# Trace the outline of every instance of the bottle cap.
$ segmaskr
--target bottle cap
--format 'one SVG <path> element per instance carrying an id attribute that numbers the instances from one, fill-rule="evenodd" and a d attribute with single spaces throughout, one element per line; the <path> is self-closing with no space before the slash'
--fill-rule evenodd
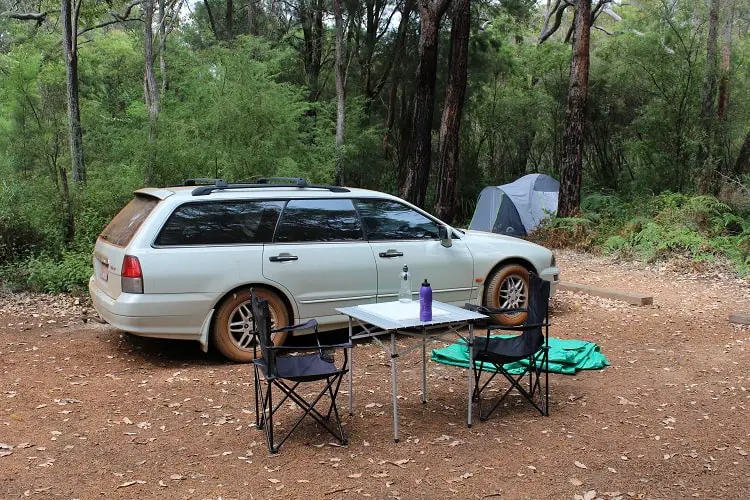
<path id="1" fill-rule="evenodd" d="M 430 284 L 427 279 L 424 279 L 424 281 L 422 285 L 423 286 L 428 286 L 429 288 Z"/>
<path id="2" fill-rule="evenodd" d="M 403 267 L 403 272 L 408 272 L 408 267 L 409 266 L 405 265 Z"/>

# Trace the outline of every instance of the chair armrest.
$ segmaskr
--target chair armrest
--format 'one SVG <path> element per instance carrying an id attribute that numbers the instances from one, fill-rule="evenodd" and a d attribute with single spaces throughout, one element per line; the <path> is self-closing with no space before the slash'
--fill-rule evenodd
<path id="1" fill-rule="evenodd" d="M 338 344 L 326 345 L 322 345 L 317 348 L 319 349 L 333 349 L 344 348 L 346 349 L 353 348 L 353 344 L 351 342 L 347 342 L 347 343 Z"/>
<path id="2" fill-rule="evenodd" d="M 538 323 L 536 324 L 529 324 L 513 326 L 508 325 L 492 324 L 488 325 L 488 330 L 496 330 L 519 331 L 523 331 L 549 326 L 551 325 L 548 323 Z"/>
<path id="3" fill-rule="evenodd" d="M 286 332 L 303 329 L 308 329 L 313 328 L 317 329 L 318 323 L 316 319 L 311 319 L 304 323 L 302 323 L 272 330 L 273 333 L 280 332 Z"/>
<path id="4" fill-rule="evenodd" d="M 528 312 L 528 309 L 524 308 L 509 308 L 505 309 L 499 308 L 492 308 L 485 306 L 480 306 L 468 303 L 465 303 L 464 308 L 472 311 L 487 315 L 504 314 L 514 314 L 519 313 Z"/>
<path id="5" fill-rule="evenodd" d="M 354 344 L 348 343 L 342 344 L 327 345 L 313 346 L 274 346 L 267 348 L 270 350 L 293 352 L 298 351 L 298 352 L 311 351 L 318 351 L 326 349 L 347 348 L 352 348 Z"/>

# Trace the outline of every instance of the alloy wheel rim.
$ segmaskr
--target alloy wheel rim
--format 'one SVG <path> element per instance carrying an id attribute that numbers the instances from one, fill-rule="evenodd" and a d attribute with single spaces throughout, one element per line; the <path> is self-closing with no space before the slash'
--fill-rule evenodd
<path id="1" fill-rule="evenodd" d="M 245 301 L 234 308 L 229 317 L 228 324 L 228 329 L 232 342 L 239 348 L 245 350 L 250 350 L 257 345 L 257 335 L 251 309 L 251 301 Z M 271 325 L 274 329 L 277 325 L 275 310 L 269 307 L 271 318 Z M 272 339 L 277 334 L 271 334 Z"/>
<path id="2" fill-rule="evenodd" d="M 499 302 L 498 307 L 501 309 L 512 309 L 525 307 L 528 295 L 525 282 L 521 276 L 515 275 L 511 275 L 504 279 L 500 287 L 498 301 Z"/>

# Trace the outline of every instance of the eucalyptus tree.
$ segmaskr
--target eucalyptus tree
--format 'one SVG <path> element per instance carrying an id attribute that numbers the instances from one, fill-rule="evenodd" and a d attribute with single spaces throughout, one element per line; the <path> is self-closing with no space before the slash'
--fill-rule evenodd
<path id="1" fill-rule="evenodd" d="M 400 187 L 401 197 L 419 206 L 423 206 L 427 190 L 431 160 L 431 139 L 438 57 L 438 45 L 440 25 L 443 16 L 450 4 L 450 0 L 418 0 L 420 20 L 419 61 L 415 78 L 415 94 L 409 142 L 402 166 L 406 172 L 403 183 Z"/>
<path id="2" fill-rule="evenodd" d="M 583 154 L 585 131 L 585 112 L 588 95 L 590 56 L 590 33 L 592 25 L 603 12 L 614 16 L 611 10 L 612 0 L 598 0 L 593 10 L 591 0 L 554 0 L 554 4 L 548 0 L 544 23 L 539 39 L 541 45 L 561 28 L 564 13 L 568 7 L 573 7 L 575 11 L 573 21 L 568 30 L 565 40 L 572 38 L 572 50 L 566 114 L 566 122 L 563 140 L 563 152 L 560 179 L 560 194 L 558 206 L 558 214 L 563 217 L 574 216 L 580 209 Z"/>
<path id="3" fill-rule="evenodd" d="M 335 72 L 337 103 L 336 142 L 336 163 L 334 171 L 334 184 L 339 185 L 344 185 L 344 176 L 343 155 L 342 151 L 344 139 L 345 100 L 344 75 L 344 24 L 341 4 L 341 0 L 333 0 L 333 8 L 335 23 Z"/>
<path id="4" fill-rule="evenodd" d="M 452 221 L 455 212 L 459 170 L 459 134 L 460 130 L 467 84 L 469 38 L 470 34 L 470 18 L 471 6 L 469 0 L 455 0 L 453 6 L 450 43 L 449 79 L 444 102 L 440 130 L 439 162 L 434 213 L 443 220 Z"/>

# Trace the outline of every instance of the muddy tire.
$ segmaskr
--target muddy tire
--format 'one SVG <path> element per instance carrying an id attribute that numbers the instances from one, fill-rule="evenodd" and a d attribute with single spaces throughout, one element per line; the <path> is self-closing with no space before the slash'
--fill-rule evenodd
<path id="1" fill-rule="evenodd" d="M 251 313 L 251 295 L 249 289 L 243 289 L 232 293 L 221 302 L 215 314 L 211 336 L 214 347 L 224 356 L 230 360 L 242 363 L 250 362 L 254 359 L 253 348 L 257 340 Z M 257 296 L 268 300 L 273 329 L 290 325 L 290 315 L 283 300 L 276 293 L 263 288 L 255 288 L 254 292 Z M 275 345 L 283 345 L 288 332 L 282 332 L 271 335 Z"/>
<path id="2" fill-rule="evenodd" d="M 486 292 L 483 301 L 483 305 L 494 308 L 526 308 L 528 303 L 529 281 L 529 271 L 523 266 L 516 264 L 512 264 L 500 268 L 493 272 L 488 279 Z M 526 319 L 528 313 L 517 313 L 515 314 L 503 314 L 494 316 L 493 321 L 505 325 L 514 326 L 522 324 Z"/>

